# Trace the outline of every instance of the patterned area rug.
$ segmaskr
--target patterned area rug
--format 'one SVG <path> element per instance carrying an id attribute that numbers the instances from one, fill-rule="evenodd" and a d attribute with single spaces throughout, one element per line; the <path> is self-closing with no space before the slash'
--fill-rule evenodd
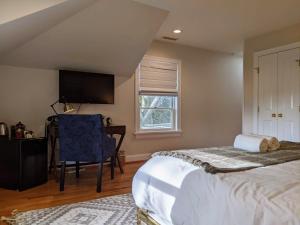
<path id="1" fill-rule="evenodd" d="M 15 217 L 16 221 L 12 224 L 19 225 L 97 225 L 131 225 L 136 224 L 136 208 L 131 194 L 127 194 L 123 195 L 120 195 L 109 197 L 102 198 L 95 200 L 59 206 L 57 207 L 41 209 L 18 213 Z"/>

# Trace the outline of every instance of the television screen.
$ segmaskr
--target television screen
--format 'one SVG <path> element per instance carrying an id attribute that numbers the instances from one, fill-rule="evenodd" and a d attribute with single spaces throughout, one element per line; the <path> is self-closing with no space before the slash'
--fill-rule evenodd
<path id="1" fill-rule="evenodd" d="M 64 103 L 64 102 L 71 103 L 83 103 L 106 104 L 114 104 L 114 75 L 82 72 L 75 71 L 59 70 L 59 102 Z"/>

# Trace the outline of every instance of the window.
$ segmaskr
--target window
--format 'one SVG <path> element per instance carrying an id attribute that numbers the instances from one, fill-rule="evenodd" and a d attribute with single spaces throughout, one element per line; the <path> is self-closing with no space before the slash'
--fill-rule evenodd
<path id="1" fill-rule="evenodd" d="M 145 56 L 136 71 L 136 134 L 158 134 L 162 133 L 173 134 L 180 132 L 180 61 L 171 59 L 162 58 L 147 56 Z"/>
<path id="2" fill-rule="evenodd" d="M 146 130 L 149 129 L 169 129 L 176 130 L 176 112 L 177 96 L 167 96 L 147 95 L 143 94 L 139 96 L 140 116 L 140 129 Z"/>

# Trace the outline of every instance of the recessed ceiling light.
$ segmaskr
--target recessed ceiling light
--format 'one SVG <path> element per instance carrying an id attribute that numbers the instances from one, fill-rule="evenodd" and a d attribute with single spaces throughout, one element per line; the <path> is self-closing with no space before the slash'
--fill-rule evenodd
<path id="1" fill-rule="evenodd" d="M 173 33 L 177 34 L 182 33 L 182 30 L 178 29 L 174 29 L 176 30 L 173 30 Z"/>

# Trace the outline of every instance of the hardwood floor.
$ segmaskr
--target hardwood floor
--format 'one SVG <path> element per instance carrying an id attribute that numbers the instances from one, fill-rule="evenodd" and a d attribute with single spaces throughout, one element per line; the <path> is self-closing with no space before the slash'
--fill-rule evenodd
<path id="1" fill-rule="evenodd" d="M 17 209 L 20 211 L 24 211 L 41 208 L 51 207 L 59 205 L 83 201 L 99 198 L 101 197 L 127 193 L 131 192 L 131 187 L 132 179 L 136 171 L 144 162 L 136 162 L 124 165 L 125 172 L 122 176 L 118 168 L 115 168 L 115 179 L 110 181 L 110 168 L 105 166 L 104 170 L 103 185 L 103 189 L 101 193 L 96 192 L 96 167 L 86 167 L 85 170 L 80 172 L 80 176 L 77 180 L 74 174 L 66 174 L 65 187 L 65 192 L 59 192 L 59 183 L 56 182 L 54 178 L 49 178 L 49 180 L 46 184 L 20 192 L 3 189 L 0 188 L 0 216 L 8 216 L 12 210 Z"/>

